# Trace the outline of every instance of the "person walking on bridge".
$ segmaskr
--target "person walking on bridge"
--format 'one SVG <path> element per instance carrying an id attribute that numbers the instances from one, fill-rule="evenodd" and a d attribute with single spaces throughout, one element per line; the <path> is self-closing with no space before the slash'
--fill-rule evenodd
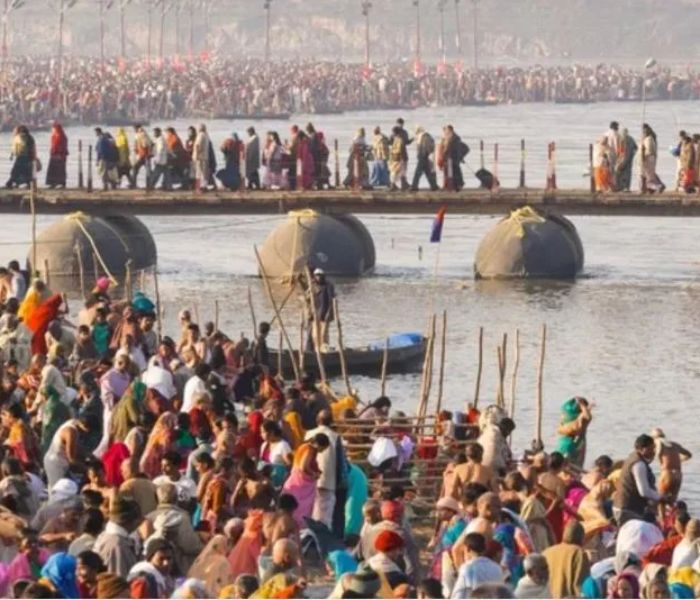
<path id="1" fill-rule="evenodd" d="M 247 182 L 248 191 L 254 189 L 259 190 L 261 186 L 259 173 L 260 165 L 260 140 L 255 130 L 252 126 L 247 129 L 248 139 L 245 143 L 245 174 Z"/>
<path id="2" fill-rule="evenodd" d="M 417 153 L 417 163 L 413 179 L 411 190 L 418 191 L 421 177 L 425 175 L 432 191 L 436 191 L 439 189 L 437 183 L 434 163 L 432 158 L 435 151 L 435 142 L 432 136 L 419 126 L 417 127 L 415 136 Z"/>

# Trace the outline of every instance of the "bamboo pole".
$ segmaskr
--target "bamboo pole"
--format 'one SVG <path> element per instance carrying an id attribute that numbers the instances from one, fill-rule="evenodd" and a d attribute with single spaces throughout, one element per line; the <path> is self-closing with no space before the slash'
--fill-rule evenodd
<path id="1" fill-rule="evenodd" d="M 140 290 L 141 292 L 145 292 L 146 286 L 146 270 L 142 268 L 140 275 Z"/>
<path id="2" fill-rule="evenodd" d="M 247 296 L 249 308 L 251 316 L 253 328 L 253 336 L 256 336 L 258 330 L 257 326 L 257 322 L 252 297 L 252 293 L 251 286 L 248 286 L 248 292 Z M 277 311 L 276 316 L 277 318 Z"/>
<path id="3" fill-rule="evenodd" d="M 504 407 L 505 405 L 505 379 L 507 367 L 507 335 L 504 332 L 501 347 L 500 345 L 498 353 L 499 375 L 499 382 L 497 402 L 499 406 Z"/>
<path id="4" fill-rule="evenodd" d="M 386 396 L 386 388 L 388 367 L 389 351 L 389 338 L 385 338 L 385 343 L 382 361 L 381 374 L 381 381 L 380 396 Z"/>
<path id="5" fill-rule="evenodd" d="M 432 358 L 435 329 L 435 322 L 436 318 L 434 314 L 430 319 L 429 334 L 424 361 L 421 388 L 421 394 L 418 407 L 417 414 L 419 418 L 423 418 L 427 412 L 427 404 L 430 393 L 430 371 L 432 368 Z"/>
<path id="6" fill-rule="evenodd" d="M 293 289 L 294 285 L 294 280 L 296 261 L 296 256 L 298 244 L 298 232 L 300 223 L 300 219 L 296 217 L 293 239 L 292 253 L 290 258 L 289 275 L 289 284 Z"/>
<path id="7" fill-rule="evenodd" d="M 337 298 L 333 298 L 333 307 L 337 328 L 338 335 L 339 357 L 340 359 L 342 376 L 345 384 L 348 396 L 352 396 L 352 390 L 349 378 L 343 340 L 343 336 L 342 325 L 339 312 Z"/>
<path id="8" fill-rule="evenodd" d="M 93 271 L 94 279 L 96 282 L 99 277 L 99 264 L 96 253 L 93 250 L 92 254 L 93 262 Z"/>
<path id="9" fill-rule="evenodd" d="M 49 263 L 48 259 L 44 259 L 44 280 L 47 288 L 50 288 L 50 274 Z"/>
<path id="10" fill-rule="evenodd" d="M 215 331 L 219 332 L 219 303 L 218 299 L 216 299 L 214 305 L 214 321 Z"/>
<path id="11" fill-rule="evenodd" d="M 163 315 L 160 295 L 159 288 L 158 272 L 158 268 L 157 263 L 153 270 L 154 276 L 154 283 L 156 302 L 157 319 L 156 322 L 157 332 L 159 340 L 163 339 L 162 338 L 163 326 L 162 319 Z"/>
<path id="12" fill-rule="evenodd" d="M 478 407 L 479 397 L 480 395 L 481 381 L 483 366 L 483 348 L 484 328 L 480 327 L 479 335 L 478 350 L 478 364 L 475 390 L 473 406 L 476 410 Z"/>
<path id="13" fill-rule="evenodd" d="M 300 381 L 300 374 L 294 354 L 294 349 L 287 333 L 276 302 L 274 298 L 264 265 L 260 257 L 257 247 L 254 244 L 254 252 L 263 278 L 263 282 L 269 299 L 273 307 L 275 313 L 279 321 L 279 325 L 289 350 L 291 362 L 296 382 Z"/>
<path id="14" fill-rule="evenodd" d="M 277 371 L 278 377 L 284 380 L 284 376 L 282 367 L 283 345 L 283 335 L 282 330 L 280 327 L 278 342 L 278 354 Z"/>
<path id="15" fill-rule="evenodd" d="M 81 295 L 84 302 L 86 299 L 86 294 L 85 283 L 84 268 L 82 252 L 82 243 L 79 239 L 75 245 L 75 250 L 77 258 L 78 263 L 79 275 L 79 281 L 80 285 Z"/>
<path id="16" fill-rule="evenodd" d="M 511 419 L 514 419 L 514 415 L 516 399 L 516 392 L 517 378 L 520 361 L 520 344 L 519 329 L 516 329 L 515 333 L 514 342 L 515 355 L 513 372 L 511 378 L 511 380 L 509 414 Z"/>
<path id="17" fill-rule="evenodd" d="M 543 373 L 546 348 L 546 325 L 543 323 L 541 333 L 541 341 L 539 361 L 537 375 L 537 390 L 536 421 L 535 440 L 540 448 L 542 444 L 542 423 L 543 401 Z"/>
<path id="18" fill-rule="evenodd" d="M 435 353 L 435 344 L 437 321 L 436 315 L 434 313 L 431 325 L 430 359 L 428 373 L 426 392 L 426 403 L 423 409 L 423 415 L 426 414 L 432 390 L 433 377 Z"/>
<path id="19" fill-rule="evenodd" d="M 33 184 L 30 188 L 30 199 L 31 221 L 32 251 L 32 268 L 34 273 L 29 275 L 31 280 L 40 273 L 40 269 L 37 263 L 37 256 L 38 250 L 36 240 L 36 227 L 37 223 L 36 206 L 36 194 L 35 187 Z"/>
<path id="20" fill-rule="evenodd" d="M 317 360 L 322 386 L 325 390 L 327 387 L 327 383 L 325 369 L 322 355 L 320 347 L 321 345 L 321 328 L 316 309 L 315 303 L 312 296 L 311 303 L 314 325 L 314 350 Z M 311 293 L 312 278 L 308 264 L 305 268 L 307 279 L 309 283 L 309 290 Z"/>
<path id="21" fill-rule="evenodd" d="M 497 358 L 498 374 L 498 380 L 496 398 L 496 405 L 500 407 L 503 403 L 503 361 L 502 348 L 499 344 L 496 349 Z"/>
<path id="22" fill-rule="evenodd" d="M 202 329 L 203 325 L 200 319 L 200 315 L 198 305 L 198 303 L 194 303 L 193 308 L 193 310 L 197 325 Z"/>
<path id="23" fill-rule="evenodd" d="M 440 413 L 442 405 L 444 386 L 445 358 L 446 360 L 446 341 L 447 319 L 447 311 L 444 309 L 442 317 L 441 351 L 440 358 L 440 364 L 439 373 L 437 402 L 436 413 Z"/>
<path id="24" fill-rule="evenodd" d="M 286 304 L 294 292 L 296 288 L 296 282 L 285 296 L 282 302 L 279 307 L 281 314 Z M 271 327 L 275 323 L 277 319 L 276 315 L 274 315 L 270 322 Z M 252 305 L 252 298 L 250 301 Z"/>
<path id="25" fill-rule="evenodd" d="M 300 330 L 299 355 L 299 363 L 300 371 L 303 373 L 305 369 L 305 313 L 303 308 L 301 309 Z"/>

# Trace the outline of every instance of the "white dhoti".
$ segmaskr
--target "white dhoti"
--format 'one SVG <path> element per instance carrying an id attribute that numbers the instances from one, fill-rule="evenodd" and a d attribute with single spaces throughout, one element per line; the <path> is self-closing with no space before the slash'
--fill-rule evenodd
<path id="1" fill-rule="evenodd" d="M 330 529 L 332 528 L 334 508 L 335 508 L 336 498 L 335 491 L 321 488 L 318 488 L 315 502 L 312 514 L 313 519 L 323 523 Z"/>

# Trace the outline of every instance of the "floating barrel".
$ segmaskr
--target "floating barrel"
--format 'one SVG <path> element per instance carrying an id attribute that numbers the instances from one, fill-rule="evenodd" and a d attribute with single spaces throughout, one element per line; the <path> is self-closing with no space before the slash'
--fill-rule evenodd
<path id="1" fill-rule="evenodd" d="M 289 212 L 287 220 L 271 232 L 261 251 L 261 258 L 268 276 L 274 278 L 283 277 L 292 273 L 301 273 L 308 264 L 310 269 L 321 268 L 328 274 L 334 276 L 357 277 L 371 271 L 375 264 L 375 247 L 370 233 L 360 221 L 351 215 L 333 215 L 321 214 L 311 210 Z"/>
<path id="2" fill-rule="evenodd" d="M 501 221 L 486 234 L 477 250 L 474 267 L 475 277 L 484 279 L 505 278 L 542 278 L 565 279 L 575 278 L 584 266 L 584 250 L 576 229 L 570 221 L 560 215 L 541 212 L 527 206 L 515 211 Z"/>
<path id="3" fill-rule="evenodd" d="M 45 269 L 48 264 L 51 287 L 55 290 L 67 292 L 81 292 L 80 272 L 82 267 L 85 286 L 88 291 L 98 277 L 111 275 L 119 284 L 123 284 L 128 262 L 133 274 L 154 267 L 157 260 L 156 246 L 152 236 L 144 224 L 135 217 L 127 216 L 93 217 L 82 213 L 74 213 L 49 227 L 38 236 L 36 242 L 37 266 L 32 265 L 33 249 L 29 251 L 28 262 L 30 272 L 38 271 L 45 277 Z"/>

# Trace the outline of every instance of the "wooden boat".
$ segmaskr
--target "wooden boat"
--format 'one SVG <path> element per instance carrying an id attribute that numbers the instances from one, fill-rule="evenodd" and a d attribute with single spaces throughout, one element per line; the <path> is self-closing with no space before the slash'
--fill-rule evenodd
<path id="1" fill-rule="evenodd" d="M 485 100 L 467 100 L 462 103 L 463 106 L 470 107 L 495 107 L 500 103 L 494 99 L 487 99 Z"/>
<path id="2" fill-rule="evenodd" d="M 427 338 L 420 336 L 419 341 L 410 344 L 389 346 L 388 352 L 387 373 L 396 374 L 420 371 L 427 346 Z M 345 349 L 345 357 L 349 375 L 361 375 L 376 377 L 381 375 L 384 349 L 378 344 Z M 334 377 L 342 374 L 340 353 L 336 348 L 322 353 L 324 368 L 328 377 Z M 315 352 L 304 352 L 303 365 L 305 371 L 318 375 L 318 364 Z M 283 373 L 286 378 L 293 378 L 294 374 L 290 359 L 289 351 L 284 349 L 281 360 Z M 270 348 L 270 368 L 276 371 L 279 363 L 279 350 Z M 294 350 L 295 361 L 299 364 L 299 350 Z"/>

